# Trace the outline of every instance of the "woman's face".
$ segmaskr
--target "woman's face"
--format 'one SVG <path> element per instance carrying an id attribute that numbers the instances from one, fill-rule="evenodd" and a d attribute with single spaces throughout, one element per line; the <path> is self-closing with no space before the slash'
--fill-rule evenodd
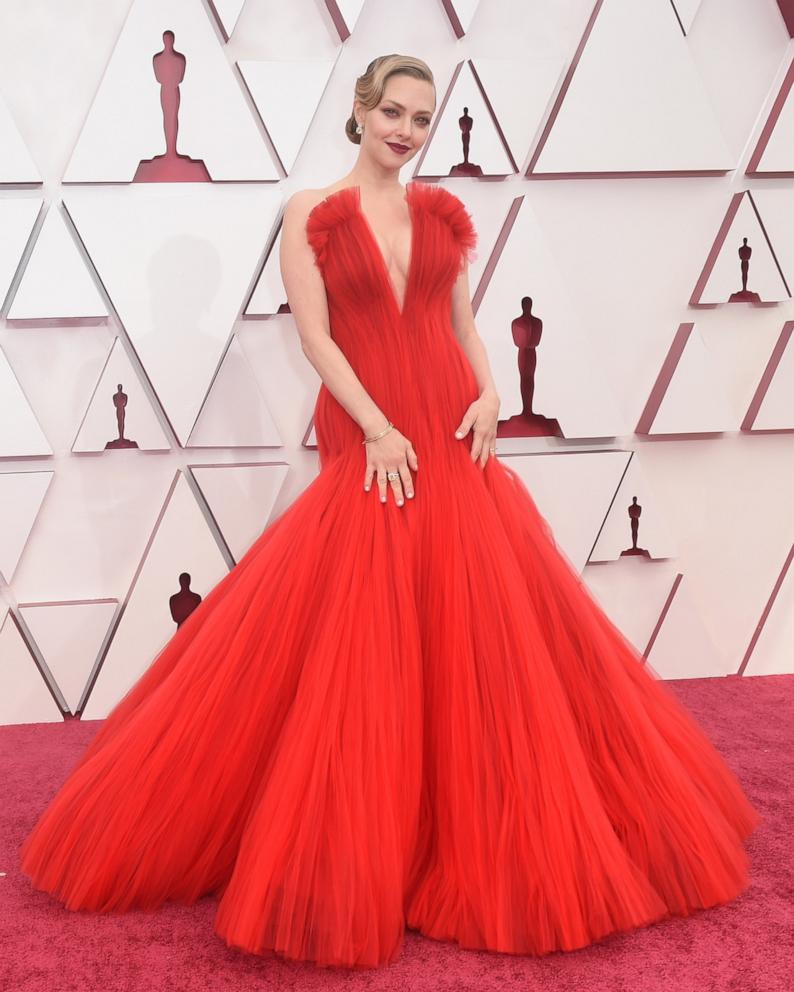
<path id="1" fill-rule="evenodd" d="M 387 80 L 382 99 L 374 108 L 367 110 L 356 100 L 354 105 L 357 118 L 363 128 L 361 147 L 386 168 L 398 168 L 416 155 L 427 139 L 435 106 L 434 86 L 429 82 L 405 75 L 394 75 Z"/>

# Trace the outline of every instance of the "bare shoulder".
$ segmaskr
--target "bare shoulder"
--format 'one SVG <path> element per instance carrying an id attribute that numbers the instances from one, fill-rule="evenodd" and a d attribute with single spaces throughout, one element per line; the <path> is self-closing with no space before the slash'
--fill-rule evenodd
<path id="1" fill-rule="evenodd" d="M 325 199 L 332 193 L 343 187 L 339 184 L 334 184 L 328 187 L 316 189 L 303 189 L 294 191 L 288 199 L 284 211 L 285 221 L 289 218 L 298 221 L 305 221 L 313 208 Z"/>
<path id="2" fill-rule="evenodd" d="M 315 203 L 318 202 L 317 191 L 309 189 L 295 190 L 288 198 L 284 208 L 284 218 L 285 222 L 294 221 L 305 219 Z"/>

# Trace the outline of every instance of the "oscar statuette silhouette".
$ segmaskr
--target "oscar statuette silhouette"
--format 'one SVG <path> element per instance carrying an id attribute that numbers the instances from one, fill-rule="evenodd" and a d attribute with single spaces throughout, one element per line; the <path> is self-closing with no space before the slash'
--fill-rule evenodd
<path id="1" fill-rule="evenodd" d="M 627 509 L 630 521 L 632 540 L 632 546 L 628 549 L 621 551 L 621 557 L 628 556 L 642 556 L 650 559 L 651 555 L 647 549 L 639 547 L 637 543 L 640 518 L 642 511 L 642 506 L 639 504 L 635 495 Z"/>
<path id="2" fill-rule="evenodd" d="M 113 403 L 115 407 L 118 434 L 117 438 L 106 443 L 105 449 L 139 448 L 137 442 L 124 437 L 125 423 L 125 413 L 128 400 L 127 394 L 123 392 L 122 384 L 117 384 L 117 391 L 113 395 Z"/>
<path id="3" fill-rule="evenodd" d="M 211 177 L 203 162 L 177 152 L 178 116 L 180 97 L 179 85 L 185 79 L 186 57 L 174 48 L 174 31 L 167 30 L 162 34 L 164 48 L 152 57 L 155 78 L 160 85 L 160 99 L 163 115 L 163 126 L 166 144 L 166 153 L 140 162 L 132 182 L 211 182 Z"/>
<path id="4" fill-rule="evenodd" d="M 740 259 L 742 290 L 732 294 L 729 298 L 728 302 L 743 302 L 762 303 L 761 299 L 758 293 L 748 290 L 747 288 L 749 265 L 752 249 L 748 244 L 748 238 L 744 236 L 742 246 L 739 247 L 738 252 Z"/>
<path id="5" fill-rule="evenodd" d="M 522 314 L 511 322 L 511 328 L 513 341 L 518 350 L 517 361 L 519 372 L 522 401 L 522 409 L 521 413 L 499 421 L 497 432 L 498 437 L 549 436 L 563 436 L 558 420 L 533 411 L 535 384 L 535 373 L 538 359 L 537 350 L 541 340 L 543 323 L 541 319 L 532 314 L 532 297 L 526 296 L 521 299 Z"/>
<path id="6" fill-rule="evenodd" d="M 179 576 L 180 591 L 169 598 L 169 604 L 171 615 L 178 627 L 188 618 L 193 611 L 202 601 L 202 596 L 190 589 L 191 575 L 183 571 Z"/>
<path id="7" fill-rule="evenodd" d="M 458 121 L 461 132 L 461 137 L 463 149 L 463 161 L 453 166 L 449 172 L 449 176 L 464 176 L 468 177 L 477 176 L 482 176 L 483 172 L 481 167 L 473 163 L 469 162 L 469 153 L 470 137 L 473 126 L 473 119 L 468 113 L 468 107 L 463 107 L 463 114 Z"/>

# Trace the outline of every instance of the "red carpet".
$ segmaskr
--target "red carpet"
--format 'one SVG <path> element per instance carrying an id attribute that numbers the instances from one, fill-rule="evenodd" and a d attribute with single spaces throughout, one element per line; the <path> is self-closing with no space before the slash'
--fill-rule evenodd
<path id="1" fill-rule="evenodd" d="M 738 776 L 765 821 L 747 843 L 752 872 L 750 888 L 734 903 L 612 937 L 582 950 L 533 958 L 463 950 L 409 931 L 399 960 L 377 971 L 349 972 L 256 957 L 227 947 L 211 929 L 217 903 L 210 896 L 189 907 L 172 903 L 152 914 L 137 911 L 115 916 L 68 912 L 46 894 L 33 890 L 18 868 L 18 846 L 100 725 L 97 721 L 0 727 L 0 773 L 4 787 L 0 814 L 0 989 L 16 992 L 59 992 L 192 990 L 283 989 L 408 990 L 420 992 L 554 989 L 563 992 L 658 992 L 775 992 L 794 988 L 794 856 L 791 843 L 794 784 L 794 675 L 690 680 L 668 683 L 700 722 Z"/>

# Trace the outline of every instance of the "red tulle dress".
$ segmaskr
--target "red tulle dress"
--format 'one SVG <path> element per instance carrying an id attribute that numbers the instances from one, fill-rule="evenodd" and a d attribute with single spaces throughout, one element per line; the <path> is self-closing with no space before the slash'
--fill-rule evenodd
<path id="1" fill-rule="evenodd" d="M 732 900 L 748 885 L 748 858 L 743 842 L 762 819 L 700 726 L 604 614 L 565 557 L 519 476 L 493 456 L 483 469 L 470 458 L 471 434 L 457 440 L 453 432 L 480 391 L 450 322 L 450 289 L 477 236 L 462 202 L 445 188 L 414 181 L 405 190 L 413 227 L 409 274 L 402 308 L 355 185 L 337 190 L 313 208 L 306 231 L 326 286 L 332 335 L 379 408 L 416 447 L 415 499 L 381 504 L 376 486 L 364 491 L 365 454 L 360 428 L 323 384 L 314 411 L 321 472 L 201 602 L 108 717 L 21 847 L 22 871 L 71 910 L 110 912 L 218 897 L 215 931 L 231 947 L 326 965 L 374 967 L 396 959 L 407 928 L 469 948 L 535 955 L 580 948 L 609 934 Z"/>

